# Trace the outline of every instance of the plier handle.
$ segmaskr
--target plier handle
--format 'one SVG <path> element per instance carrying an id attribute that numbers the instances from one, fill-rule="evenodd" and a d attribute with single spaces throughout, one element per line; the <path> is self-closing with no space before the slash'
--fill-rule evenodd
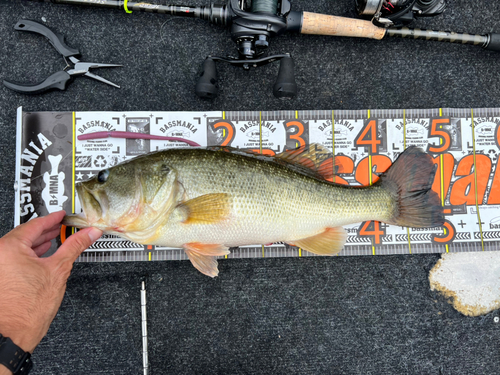
<path id="1" fill-rule="evenodd" d="M 30 20 L 19 20 L 15 26 L 15 30 L 32 32 L 40 34 L 46 37 L 56 50 L 62 55 L 66 62 L 66 67 L 61 71 L 56 72 L 40 83 L 32 84 L 21 83 L 5 80 L 3 82 L 6 87 L 15 91 L 27 94 L 38 94 L 52 89 L 65 90 L 74 77 L 82 75 L 95 79 L 115 87 L 120 88 L 116 84 L 90 72 L 89 69 L 99 68 L 120 67 L 123 65 L 81 62 L 76 56 L 80 56 L 79 50 L 67 46 L 62 35 L 57 34 L 44 25 Z"/>

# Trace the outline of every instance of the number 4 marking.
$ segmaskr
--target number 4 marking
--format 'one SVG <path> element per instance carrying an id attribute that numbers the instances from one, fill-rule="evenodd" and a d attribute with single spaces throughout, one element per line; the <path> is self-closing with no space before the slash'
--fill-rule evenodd
<path id="1" fill-rule="evenodd" d="M 376 221 L 367 221 L 362 223 L 358 231 L 358 236 L 363 237 L 369 237 L 373 239 L 374 243 L 378 245 L 382 243 L 382 239 L 386 234 L 385 227 L 381 227 L 380 222 Z"/>
<path id="2" fill-rule="evenodd" d="M 497 147 L 500 148 L 500 124 L 498 125 L 497 126 L 495 132 L 496 135 L 495 139 Z"/>
<path id="3" fill-rule="evenodd" d="M 378 154 L 378 145 L 380 145 L 382 141 L 377 137 L 377 120 L 370 120 L 364 127 L 357 137 L 356 136 L 355 143 L 356 147 L 363 146 L 367 149 L 369 146 L 369 154 Z"/>

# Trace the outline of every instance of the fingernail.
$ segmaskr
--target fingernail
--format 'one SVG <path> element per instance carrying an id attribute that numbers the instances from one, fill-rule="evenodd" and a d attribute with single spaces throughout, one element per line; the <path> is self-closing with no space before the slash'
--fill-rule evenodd
<path id="1" fill-rule="evenodd" d="M 89 238 L 94 242 L 101 237 L 102 233 L 102 231 L 96 228 L 91 228 L 91 229 L 88 233 Z"/>

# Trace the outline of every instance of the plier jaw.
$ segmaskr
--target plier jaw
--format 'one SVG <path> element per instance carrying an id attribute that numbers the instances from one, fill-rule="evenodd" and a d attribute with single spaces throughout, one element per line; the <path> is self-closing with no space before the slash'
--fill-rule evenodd
<path id="1" fill-rule="evenodd" d="M 88 77 L 102 82 L 120 89 L 120 86 L 104 78 L 90 72 L 89 69 L 105 68 L 122 67 L 122 65 L 114 64 L 100 63 L 96 63 L 80 62 L 75 56 L 70 56 L 69 59 L 74 64 L 74 68 L 66 71 L 72 76 L 84 75 Z M 68 67 L 70 66 L 68 63 Z"/>
<path id="2" fill-rule="evenodd" d="M 66 62 L 66 67 L 61 71 L 56 72 L 42 82 L 35 84 L 20 83 L 6 80 L 3 81 L 4 85 L 10 89 L 21 93 L 30 94 L 38 94 L 52 89 L 65 90 L 75 76 L 85 76 L 102 82 L 115 87 L 119 88 L 120 86 L 104 78 L 90 72 L 90 69 L 101 68 L 120 67 L 123 65 L 82 62 L 76 57 L 81 55 L 79 50 L 67 46 L 62 35 L 57 34 L 47 27 L 34 21 L 28 20 L 19 20 L 15 26 L 15 30 L 33 32 L 45 36 L 58 52 L 62 55 Z"/>

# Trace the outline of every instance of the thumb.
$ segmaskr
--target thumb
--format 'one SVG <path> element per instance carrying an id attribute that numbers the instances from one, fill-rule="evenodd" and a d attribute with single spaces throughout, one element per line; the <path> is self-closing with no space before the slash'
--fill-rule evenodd
<path id="1" fill-rule="evenodd" d="M 102 231 L 96 228 L 90 228 L 83 229 L 72 235 L 61 245 L 57 251 L 52 257 L 57 261 L 69 262 L 73 263 L 77 259 L 79 255 L 89 247 L 102 235 Z"/>

